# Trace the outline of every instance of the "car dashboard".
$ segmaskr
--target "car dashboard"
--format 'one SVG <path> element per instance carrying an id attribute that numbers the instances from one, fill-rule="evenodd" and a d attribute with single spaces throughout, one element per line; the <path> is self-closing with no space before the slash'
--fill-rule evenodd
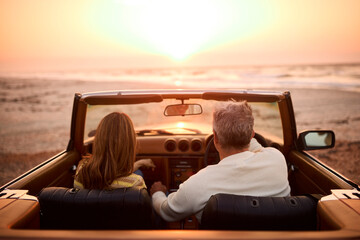
<path id="1" fill-rule="evenodd" d="M 204 167 L 204 157 L 207 144 L 209 141 L 211 136 L 207 135 L 184 135 L 182 136 L 174 136 L 138 137 L 138 148 L 137 159 L 148 158 L 152 159 L 156 166 L 155 170 L 147 169 L 141 169 L 143 172 L 146 184 L 149 189 L 154 181 L 162 181 L 167 187 L 170 192 L 176 191 L 181 183 Z"/>
<path id="2" fill-rule="evenodd" d="M 149 189 L 154 181 L 161 181 L 168 188 L 169 192 L 176 191 L 181 183 L 207 165 L 204 161 L 207 147 L 212 138 L 212 134 L 204 134 L 188 135 L 177 135 L 137 136 L 137 149 L 136 160 L 151 158 L 157 168 L 151 169 L 141 168 L 147 186 Z M 210 164 L 218 161 L 216 154 L 217 154 L 212 144 L 211 153 L 207 159 Z M 93 153 L 92 152 L 93 137 L 85 143 L 85 155 Z"/>

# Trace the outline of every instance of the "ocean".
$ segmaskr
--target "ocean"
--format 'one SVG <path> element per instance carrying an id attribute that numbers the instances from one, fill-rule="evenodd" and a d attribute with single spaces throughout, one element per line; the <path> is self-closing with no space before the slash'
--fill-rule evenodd
<path id="1" fill-rule="evenodd" d="M 311 88 L 334 89 L 360 92 L 360 63 L 354 64 L 309 65 L 268 66 L 239 66 L 217 67 L 158 68 L 156 69 L 117 69 L 83 70 L 51 71 L 19 73 L 21 72 L 4 72 L 0 73 L 0 78 L 42 79 L 51 80 L 94 81 L 121 82 L 136 82 L 144 84 L 149 83 L 162 84 L 174 88 L 244 88 L 248 89 L 271 88 Z"/>

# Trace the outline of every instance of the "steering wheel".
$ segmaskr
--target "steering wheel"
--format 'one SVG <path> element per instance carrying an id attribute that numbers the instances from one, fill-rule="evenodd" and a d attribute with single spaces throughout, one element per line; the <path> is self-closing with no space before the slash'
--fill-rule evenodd
<path id="1" fill-rule="evenodd" d="M 217 164 L 220 160 L 219 154 L 214 144 L 214 137 L 215 136 L 211 135 L 205 151 L 204 160 L 204 167 L 208 166 L 209 165 Z M 211 160 L 210 162 L 208 161 Z"/>
<path id="2" fill-rule="evenodd" d="M 214 142 L 214 137 L 212 134 L 206 148 L 204 158 L 204 167 L 208 166 L 209 165 L 217 164 L 220 160 L 219 154 L 215 147 Z M 266 139 L 261 135 L 257 133 L 255 133 L 254 138 L 264 147 L 268 147 L 269 145 Z"/>

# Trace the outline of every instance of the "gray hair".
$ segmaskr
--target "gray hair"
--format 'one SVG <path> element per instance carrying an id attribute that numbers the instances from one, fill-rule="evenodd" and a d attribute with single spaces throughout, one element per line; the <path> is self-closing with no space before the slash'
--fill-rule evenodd
<path id="1" fill-rule="evenodd" d="M 250 105 L 248 105 L 246 101 L 238 102 L 231 101 L 217 105 L 213 114 L 213 127 L 214 131 L 218 137 L 219 143 L 223 148 L 232 148 L 241 149 L 249 146 L 252 137 L 254 122 L 254 118 L 252 114 L 252 110 Z"/>

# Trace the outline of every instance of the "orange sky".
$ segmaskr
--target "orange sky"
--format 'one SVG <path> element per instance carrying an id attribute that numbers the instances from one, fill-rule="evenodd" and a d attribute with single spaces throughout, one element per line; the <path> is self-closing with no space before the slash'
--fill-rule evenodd
<path id="1" fill-rule="evenodd" d="M 187 66 L 211 66 L 279 64 L 298 64 L 360 62 L 360 0 L 303 0 L 299 1 L 283 0 L 150 0 L 0 0 L 0 71 L 15 70 L 56 70 L 96 68 L 141 68 Z"/>

